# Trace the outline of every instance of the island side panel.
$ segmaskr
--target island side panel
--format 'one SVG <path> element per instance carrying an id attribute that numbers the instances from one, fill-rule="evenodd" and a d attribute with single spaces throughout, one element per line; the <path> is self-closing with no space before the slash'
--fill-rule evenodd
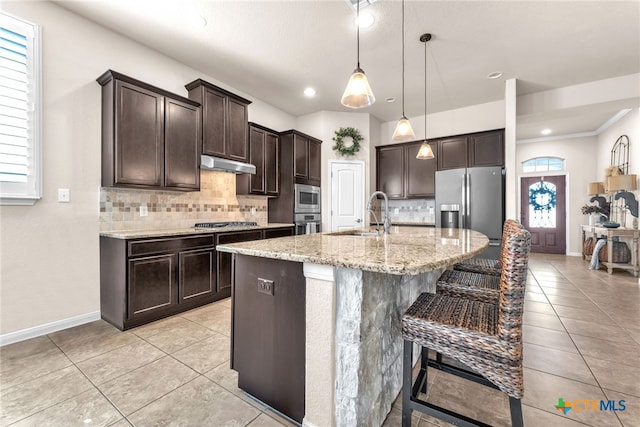
<path id="1" fill-rule="evenodd" d="M 241 255 L 235 253 L 233 292 L 233 367 L 238 373 L 238 387 L 246 392 L 298 422 L 302 422 L 305 411 L 305 281 L 302 263 Z"/>
<path id="2" fill-rule="evenodd" d="M 435 292 L 435 282 L 441 273 L 441 269 L 413 276 L 392 275 L 351 269 L 336 268 L 336 387 L 335 391 L 336 425 L 381 426 L 400 390 L 402 383 L 402 351 L 401 316 L 421 292 Z"/>

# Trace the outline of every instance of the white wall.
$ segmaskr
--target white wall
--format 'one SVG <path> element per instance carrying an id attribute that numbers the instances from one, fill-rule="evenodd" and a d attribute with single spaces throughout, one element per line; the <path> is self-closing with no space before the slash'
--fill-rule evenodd
<path id="1" fill-rule="evenodd" d="M 440 112 L 427 115 L 427 138 L 435 138 L 505 128 L 505 102 L 502 100 L 493 102 Z M 393 144 L 391 140 L 397 121 L 381 123 L 381 139 L 378 145 L 384 145 Z M 409 118 L 416 135 L 416 140 L 425 139 L 424 120 L 424 115 Z"/>
<path id="2" fill-rule="evenodd" d="M 562 140 L 558 140 L 517 145 L 516 156 L 516 164 L 518 168 L 518 175 L 522 177 L 522 162 L 535 157 L 544 157 L 549 156 L 565 158 L 565 168 L 567 175 L 566 226 L 568 231 L 567 248 L 567 253 L 577 255 L 581 253 L 581 231 L 579 225 L 588 223 L 588 217 L 581 214 L 580 207 L 588 202 L 587 189 L 588 183 L 596 180 L 598 159 L 597 140 L 595 136 Z M 545 175 L 545 173 L 534 173 L 526 176 L 536 176 Z M 518 208 L 517 212 L 520 212 L 520 197 L 518 196 Z M 520 183 L 518 179 L 518 195 L 520 195 Z"/>
<path id="3" fill-rule="evenodd" d="M 372 139 L 376 142 L 379 138 L 377 121 L 367 113 L 333 112 L 329 111 L 322 111 L 317 113 L 298 117 L 296 128 L 300 131 L 322 140 L 322 207 L 322 230 L 329 230 L 330 222 L 330 210 L 326 207 L 330 206 L 330 177 L 329 160 L 339 159 L 348 160 L 361 160 L 365 162 L 364 178 L 365 182 L 365 198 L 371 193 L 370 180 L 366 178 L 371 176 L 370 169 L 371 161 Z M 352 156 L 345 157 L 338 154 L 333 150 L 335 131 L 341 127 L 352 127 L 358 130 L 363 137 L 359 152 Z M 371 185 L 375 186 L 375 175 Z"/>
<path id="4" fill-rule="evenodd" d="M 250 99 L 248 95 L 224 85 L 212 78 L 67 11 L 50 2 L 2 2 L 4 11 L 41 25 L 42 30 L 43 144 L 43 198 L 32 207 L 0 206 L 0 277 L 0 335 L 6 334 L 79 316 L 99 316 L 99 200 L 101 155 L 101 135 L 100 131 L 101 91 L 95 79 L 110 68 L 167 90 L 186 96 L 185 84 L 197 78 L 203 78 Z M 294 128 L 296 118 L 256 99 L 249 109 L 249 119 L 279 130 Z M 59 205 L 56 201 L 57 187 L 71 189 L 71 203 Z"/>

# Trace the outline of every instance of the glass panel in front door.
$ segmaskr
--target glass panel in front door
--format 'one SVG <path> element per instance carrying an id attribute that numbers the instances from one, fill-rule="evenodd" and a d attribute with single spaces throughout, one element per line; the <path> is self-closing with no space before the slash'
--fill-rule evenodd
<path id="1" fill-rule="evenodd" d="M 556 228 L 556 185 L 544 181 L 540 181 L 529 186 L 529 221 L 528 228 Z"/>

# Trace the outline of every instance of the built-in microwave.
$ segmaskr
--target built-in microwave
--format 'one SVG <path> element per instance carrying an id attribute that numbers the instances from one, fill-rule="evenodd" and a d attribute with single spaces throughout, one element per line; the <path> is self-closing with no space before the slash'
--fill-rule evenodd
<path id="1" fill-rule="evenodd" d="M 294 209 L 295 213 L 321 213 L 321 198 L 320 187 L 300 184 L 295 184 L 295 205 Z"/>

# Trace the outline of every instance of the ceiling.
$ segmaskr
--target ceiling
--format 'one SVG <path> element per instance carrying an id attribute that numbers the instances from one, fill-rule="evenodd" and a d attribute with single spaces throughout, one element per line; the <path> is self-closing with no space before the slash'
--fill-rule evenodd
<path id="1" fill-rule="evenodd" d="M 424 45 L 418 37 L 426 31 L 434 35 L 428 46 L 427 64 L 428 114 L 503 99 L 505 79 L 518 78 L 518 95 L 531 93 L 640 72 L 640 0 L 622 1 L 407 1 L 405 5 L 405 112 L 408 117 L 424 115 Z M 286 1 L 157 0 L 54 1 L 66 8 L 296 116 L 324 110 L 351 111 L 340 104 L 340 98 L 356 62 L 355 13 L 346 0 Z M 374 26 L 360 31 L 360 63 L 368 77 L 376 98 L 375 105 L 357 112 L 368 112 L 384 122 L 398 119 L 402 112 L 401 1 L 379 0 L 361 11 L 371 13 L 375 19 Z M 519 118 L 518 139 L 539 136 L 539 130 L 548 120 L 565 134 L 595 131 L 626 105 L 612 103 L 528 118 Z M 312 99 L 303 96 L 303 88 L 313 86 L 318 94 Z M 502 71 L 502 78 L 491 80 L 486 76 L 493 71 Z M 208 24 L 204 27 L 193 23 L 200 14 Z M 390 96 L 397 99 L 394 103 L 385 102 Z"/>

